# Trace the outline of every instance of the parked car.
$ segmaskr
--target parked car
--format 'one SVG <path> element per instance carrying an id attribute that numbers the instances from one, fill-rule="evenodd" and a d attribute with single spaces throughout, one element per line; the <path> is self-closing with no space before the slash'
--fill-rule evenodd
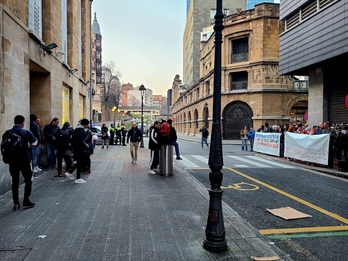
<path id="1" fill-rule="evenodd" d="M 148 136 L 148 129 L 146 124 L 144 122 L 143 127 L 143 134 L 147 136 Z M 138 124 L 138 129 L 142 130 L 141 129 L 141 123 Z"/>
<path id="2" fill-rule="evenodd" d="M 98 137 L 98 139 L 96 143 L 98 144 L 102 144 L 103 143 L 102 140 L 102 134 L 101 127 L 93 124 L 91 127 L 91 131 L 93 135 L 97 135 Z M 110 133 L 108 130 L 108 136 L 110 139 Z"/>

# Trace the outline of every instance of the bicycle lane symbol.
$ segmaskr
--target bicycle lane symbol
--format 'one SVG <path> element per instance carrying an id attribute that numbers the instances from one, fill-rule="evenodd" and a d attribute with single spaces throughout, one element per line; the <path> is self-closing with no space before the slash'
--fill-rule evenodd
<path id="1" fill-rule="evenodd" d="M 241 183 L 236 183 L 232 185 L 225 186 L 221 186 L 222 189 L 232 189 L 244 191 L 248 190 L 252 191 L 254 190 L 258 190 L 259 188 L 259 186 L 252 184 L 244 182 L 239 182 Z"/>

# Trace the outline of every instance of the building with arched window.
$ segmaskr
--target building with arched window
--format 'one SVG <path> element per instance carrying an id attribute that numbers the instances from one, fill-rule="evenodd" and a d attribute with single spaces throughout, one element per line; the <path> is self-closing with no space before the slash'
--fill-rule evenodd
<path id="1" fill-rule="evenodd" d="M 279 48 L 279 4 L 264 3 L 256 6 L 255 8 L 225 17 L 223 30 L 221 88 L 222 134 L 224 139 L 240 139 L 239 131 L 243 125 L 257 129 L 263 124 L 267 122 L 271 125 L 295 122 L 299 119 L 303 119 L 307 109 L 307 89 L 298 87 L 294 82 L 293 77 L 279 76 L 278 72 Z M 187 90 L 182 90 L 181 78 L 177 75 L 174 80 L 172 88 L 172 112 L 175 119 L 175 127 L 178 132 L 195 135 L 199 133 L 200 126 L 205 125 L 211 128 L 214 84 L 214 33 L 207 41 L 201 42 L 200 81 Z"/>

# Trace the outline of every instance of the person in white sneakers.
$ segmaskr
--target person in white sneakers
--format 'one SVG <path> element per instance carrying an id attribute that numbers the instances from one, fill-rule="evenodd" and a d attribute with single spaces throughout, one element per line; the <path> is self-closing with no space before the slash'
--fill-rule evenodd
<path id="1" fill-rule="evenodd" d="M 159 137 L 159 129 L 161 124 L 157 121 L 155 121 L 153 127 L 152 126 L 150 130 L 149 145 L 149 149 L 151 150 L 150 159 L 150 167 L 149 174 L 156 174 L 155 170 L 156 170 L 159 163 L 159 152 L 160 148 Z"/>
<path id="2" fill-rule="evenodd" d="M 32 160 L 31 165 L 32 163 L 32 169 L 33 173 L 37 173 L 41 171 L 42 171 L 42 169 L 38 167 L 37 163 L 40 152 L 40 148 L 42 143 L 42 139 L 41 132 L 39 125 L 38 126 L 37 121 L 38 117 L 34 114 L 31 114 L 30 117 L 30 130 L 33 134 L 35 138 L 36 138 L 38 142 L 38 146 L 31 146 L 31 156 Z"/>

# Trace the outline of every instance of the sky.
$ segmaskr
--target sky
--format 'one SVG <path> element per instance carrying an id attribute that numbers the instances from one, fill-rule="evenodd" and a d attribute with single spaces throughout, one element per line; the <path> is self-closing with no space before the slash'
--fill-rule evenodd
<path id="1" fill-rule="evenodd" d="M 153 90 L 153 94 L 157 94 L 166 96 L 168 89 L 171 89 L 175 75 L 179 74 L 182 80 L 183 62 L 183 34 L 186 21 L 186 0 L 94 0 L 92 4 L 93 20 L 95 11 L 102 35 L 102 62 L 104 65 L 110 62 L 114 62 L 116 69 L 120 75 L 119 76 L 121 83 L 132 83 L 134 87 L 144 84 L 145 87 Z"/>

